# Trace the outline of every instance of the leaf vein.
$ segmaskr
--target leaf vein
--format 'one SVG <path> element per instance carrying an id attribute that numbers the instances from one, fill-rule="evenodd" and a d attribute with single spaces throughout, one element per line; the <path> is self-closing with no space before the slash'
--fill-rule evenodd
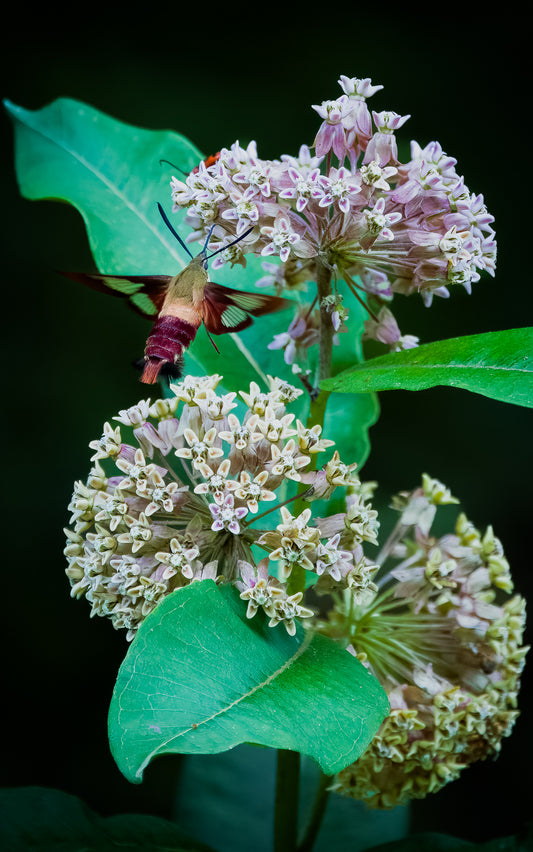
<path id="1" fill-rule="evenodd" d="M 242 694 L 232 702 L 207 718 L 197 723 L 195 728 L 190 727 L 169 738 L 166 742 L 160 744 L 154 752 L 155 754 L 165 748 L 169 743 L 207 723 L 211 722 L 229 711 L 259 690 L 265 687 L 286 670 L 307 650 L 312 639 L 312 634 L 310 631 L 306 636 L 301 646 L 284 664 L 271 674 L 263 681 L 255 685 L 247 692 Z"/>
<path id="2" fill-rule="evenodd" d="M 167 249 L 170 254 L 179 264 L 182 269 L 186 266 L 185 262 L 167 241 L 156 227 L 142 212 L 139 208 L 135 206 L 113 181 L 112 181 L 93 164 L 70 147 L 64 144 L 54 136 L 43 132 L 43 130 L 28 123 L 26 126 L 30 128 L 35 133 L 41 136 L 74 158 L 99 180 L 137 216 L 141 221 L 154 235 L 163 246 Z M 21 121 L 20 116 L 17 116 L 17 120 Z"/>

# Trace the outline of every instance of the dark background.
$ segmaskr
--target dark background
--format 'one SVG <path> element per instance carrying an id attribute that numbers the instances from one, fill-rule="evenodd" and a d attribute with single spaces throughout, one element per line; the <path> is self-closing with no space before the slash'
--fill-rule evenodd
<path id="1" fill-rule="evenodd" d="M 462 290 L 426 309 L 415 297 L 395 303 L 403 333 L 417 333 L 423 341 L 532 324 L 529 217 L 530 145 L 525 123 L 530 101 L 525 58 L 531 50 L 523 27 L 510 10 L 493 19 L 483 11 L 467 20 L 456 6 L 432 17 L 426 11 L 389 14 L 385 6 L 357 13 L 336 7 L 316 19 L 313 10 L 263 7 L 251 12 L 229 5 L 203 8 L 193 17 L 165 7 L 122 14 L 81 9 L 75 28 L 64 15 L 39 19 L 15 15 L 1 54 L 1 96 L 35 110 L 59 96 L 72 96 L 133 125 L 178 130 L 207 154 L 238 139 L 244 145 L 254 137 L 264 158 L 297 152 L 302 141 L 311 144 L 320 120 L 309 105 L 339 96 L 338 75 L 367 77 L 385 86 L 370 106 L 413 116 L 400 133 L 424 145 L 435 138 L 454 157 L 471 190 L 482 194 L 496 220 L 499 254 L 496 279 L 484 276 L 469 298 Z M 125 638 L 104 619 L 89 620 L 87 603 L 71 601 L 62 558 L 63 533 L 73 480 L 86 477 L 90 454 L 87 446 L 112 414 L 146 396 L 127 362 L 142 349 L 147 326 L 121 303 L 75 286 L 53 270 L 93 268 L 81 218 L 71 207 L 49 202 L 30 203 L 19 196 L 13 170 L 12 129 L 2 116 L 2 208 L 3 461 L 3 560 L 4 734 L 8 743 L 2 759 L 2 785 L 38 784 L 75 793 L 103 815 L 131 810 L 170 816 L 175 761 L 156 760 L 139 788 L 128 785 L 115 767 L 107 748 L 106 713 L 116 673 L 126 648 Z M 379 503 L 385 507 L 390 493 L 415 486 L 424 470 L 446 482 L 478 528 L 492 523 L 510 558 L 517 590 L 531 600 L 531 411 L 456 390 L 439 388 L 417 394 L 401 392 L 381 394 L 381 418 L 371 431 L 372 453 L 362 477 L 380 481 Z M 532 674 L 526 670 L 520 703 L 523 712 L 498 761 L 475 765 L 440 793 L 413 806 L 413 827 L 482 840 L 516 832 L 530 816 Z"/>

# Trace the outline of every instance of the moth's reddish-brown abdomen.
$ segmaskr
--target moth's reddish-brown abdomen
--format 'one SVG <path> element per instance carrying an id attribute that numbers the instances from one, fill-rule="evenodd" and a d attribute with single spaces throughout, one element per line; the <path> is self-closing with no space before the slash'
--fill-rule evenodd
<path id="1" fill-rule="evenodd" d="M 141 379 L 145 383 L 154 383 L 157 379 L 161 369 L 166 363 L 173 367 L 181 363 L 183 351 L 190 345 L 196 334 L 198 327 L 175 316 L 165 315 L 158 317 L 148 338 L 145 349 L 145 363 Z"/>

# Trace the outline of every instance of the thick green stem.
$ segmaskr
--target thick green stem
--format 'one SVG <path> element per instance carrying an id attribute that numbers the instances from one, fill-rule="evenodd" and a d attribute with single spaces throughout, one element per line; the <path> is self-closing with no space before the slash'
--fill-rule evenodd
<path id="1" fill-rule="evenodd" d="M 317 839 L 318 834 L 326 809 L 329 796 L 329 791 L 328 787 L 332 780 L 331 776 L 327 776 L 321 772 L 313 809 L 305 834 L 301 842 L 298 846 L 298 852 L 311 852 Z"/>
<path id="2" fill-rule="evenodd" d="M 318 380 L 331 377 L 333 335 L 334 331 L 330 313 L 322 302 L 323 298 L 330 295 L 331 289 L 331 270 L 322 263 L 318 263 L 317 278 L 317 295 L 320 305 L 320 331 Z M 317 397 L 311 399 L 310 410 L 306 427 L 310 428 L 317 424 L 323 426 L 329 391 L 320 391 Z M 290 595 L 305 590 L 305 570 L 299 566 L 295 566 L 292 571 L 287 583 L 287 589 Z M 294 512 L 297 516 L 307 507 L 302 494 L 307 490 L 307 486 L 300 484 L 298 499 L 294 502 Z M 312 471 L 316 467 L 317 455 L 313 454 L 311 464 L 307 470 Z"/>
<path id="3" fill-rule="evenodd" d="M 322 390 L 314 401 L 311 402 L 309 414 L 307 423 L 307 427 L 310 428 L 317 424 L 323 427 L 324 423 L 327 402 L 330 395 L 329 391 Z M 317 453 L 315 455 L 315 462 Z"/>
<path id="4" fill-rule="evenodd" d="M 279 750 L 278 755 L 274 834 L 274 852 L 296 852 L 297 846 L 298 809 L 300 758 L 298 753 Z M 317 272 L 317 292 L 320 308 L 320 331 L 318 381 L 331 377 L 332 349 L 334 331 L 330 313 L 323 301 L 331 292 L 331 270 L 319 262 Z M 326 788 L 329 779 L 321 775 L 321 781 L 311 819 L 300 850 L 304 852 L 311 850 L 317 835 L 324 814 L 328 794 Z M 317 424 L 323 425 L 329 393 L 321 390 L 316 399 L 312 399 L 307 427 Z M 305 590 L 305 570 L 299 566 L 294 566 L 287 584 L 289 595 Z M 296 515 L 307 507 L 301 493 L 293 506 Z M 313 469 L 317 464 L 316 454 L 313 454 Z M 307 486 L 301 485 L 301 492 L 307 490 Z"/>
<path id="5" fill-rule="evenodd" d="M 296 852 L 297 846 L 298 820 L 299 784 L 300 772 L 300 756 L 298 752 L 283 750 L 277 750 L 277 767 L 274 830 L 274 852 Z"/>

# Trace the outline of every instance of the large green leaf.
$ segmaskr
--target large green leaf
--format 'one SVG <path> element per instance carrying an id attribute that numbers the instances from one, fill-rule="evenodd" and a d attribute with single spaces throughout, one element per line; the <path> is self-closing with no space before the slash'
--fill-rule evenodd
<path id="1" fill-rule="evenodd" d="M 120 274 L 175 274 L 188 263 L 189 259 L 164 224 L 157 209 L 158 201 L 169 211 L 171 206 L 169 182 L 173 169 L 160 163 L 161 158 L 170 160 L 187 172 L 204 156 L 187 139 L 172 131 L 154 131 L 126 124 L 76 100 L 61 98 L 40 110 L 30 111 L 5 100 L 5 105 L 14 123 L 17 178 L 22 195 L 29 199 L 56 199 L 73 205 L 83 217 L 95 263 L 101 272 Z M 265 371 L 259 364 L 272 336 L 258 322 L 245 335 L 225 335 L 218 355 L 202 328 L 192 347 L 190 360 L 200 364 L 200 372 L 223 372 L 228 386 L 246 387 L 251 380 L 260 381 Z M 255 281 L 264 274 L 260 258 L 248 257 L 246 269 L 225 267 L 217 272 L 217 282 L 240 289 L 251 289 Z M 185 210 L 172 214 L 172 224 L 184 240 L 188 232 L 183 224 Z M 280 354 L 271 357 L 288 374 Z M 283 318 L 278 323 L 290 323 L 290 311 Z M 263 344 L 258 347 L 258 333 Z"/>
<path id="2" fill-rule="evenodd" d="M 118 274 L 174 274 L 188 262 L 188 258 L 163 223 L 157 210 L 158 201 L 170 212 L 169 182 L 173 169 L 160 163 L 161 159 L 171 160 L 185 172 L 197 164 L 203 155 L 187 139 L 172 131 L 154 131 L 128 125 L 76 100 L 61 98 L 40 110 L 30 111 L 7 101 L 5 106 L 14 123 L 16 140 L 16 170 L 21 193 L 28 199 L 57 199 L 73 205 L 83 216 L 95 262 L 100 271 Z M 217 354 L 202 327 L 187 355 L 187 367 L 190 374 L 222 373 L 226 390 L 247 389 L 251 380 L 262 384 L 266 374 L 276 375 L 297 383 L 280 350 L 269 350 L 267 346 L 275 334 L 285 330 L 292 319 L 291 310 L 284 313 L 264 316 L 239 335 L 225 335 L 217 341 L 221 354 Z M 330 400 L 327 417 L 328 435 L 337 441 L 340 455 L 349 459 L 343 449 L 344 444 L 350 449 L 349 460 L 362 464 L 369 452 L 368 429 L 377 418 L 376 399 L 361 394 L 343 405 L 343 417 L 338 418 L 337 403 Z M 340 369 L 361 359 L 360 340 L 363 324 L 360 306 L 346 293 L 350 309 L 350 332 L 339 336 L 340 346 L 334 349 L 335 369 Z M 255 281 L 264 275 L 261 259 L 248 255 L 246 269 L 239 266 L 217 270 L 216 281 L 240 289 L 254 289 Z M 172 214 L 172 224 L 184 239 L 188 234 L 183 224 L 185 210 Z M 297 416 L 306 421 L 308 405 L 303 399 Z"/>
<path id="3" fill-rule="evenodd" d="M 417 391 L 439 385 L 446 385 L 461 388 L 499 400 L 528 407 L 533 407 L 533 328 L 520 328 L 504 331 L 484 333 L 439 341 L 401 352 L 374 358 L 321 383 L 321 388 L 342 393 L 356 393 L 400 389 Z"/>
<path id="4" fill-rule="evenodd" d="M 100 271 L 122 274 L 175 274 L 188 263 L 188 258 L 161 220 L 156 206 L 158 201 L 170 208 L 169 169 L 160 164 L 160 158 L 172 160 L 185 170 L 191 169 L 203 156 L 187 139 L 171 131 L 155 131 L 134 127 L 116 120 L 76 100 L 61 98 L 40 110 L 29 111 L 6 100 L 5 105 L 14 123 L 17 178 L 22 195 L 30 199 L 56 199 L 72 204 L 84 219 L 94 260 Z M 184 213 L 173 214 L 173 221 L 179 231 Z"/>
<path id="5" fill-rule="evenodd" d="M 130 782 L 141 782 L 144 769 L 154 757 L 167 753 L 218 753 L 245 742 L 301 752 L 314 758 L 326 774 L 333 774 L 355 760 L 365 750 L 388 711 L 388 700 L 380 684 L 355 658 L 326 637 L 306 635 L 301 626 L 291 638 L 281 625 L 270 629 L 262 613 L 247 621 L 245 606 L 234 589 L 206 580 L 175 591 L 162 601 L 142 625 L 120 669 L 111 704 L 109 716 L 110 747 L 119 768 Z"/>

